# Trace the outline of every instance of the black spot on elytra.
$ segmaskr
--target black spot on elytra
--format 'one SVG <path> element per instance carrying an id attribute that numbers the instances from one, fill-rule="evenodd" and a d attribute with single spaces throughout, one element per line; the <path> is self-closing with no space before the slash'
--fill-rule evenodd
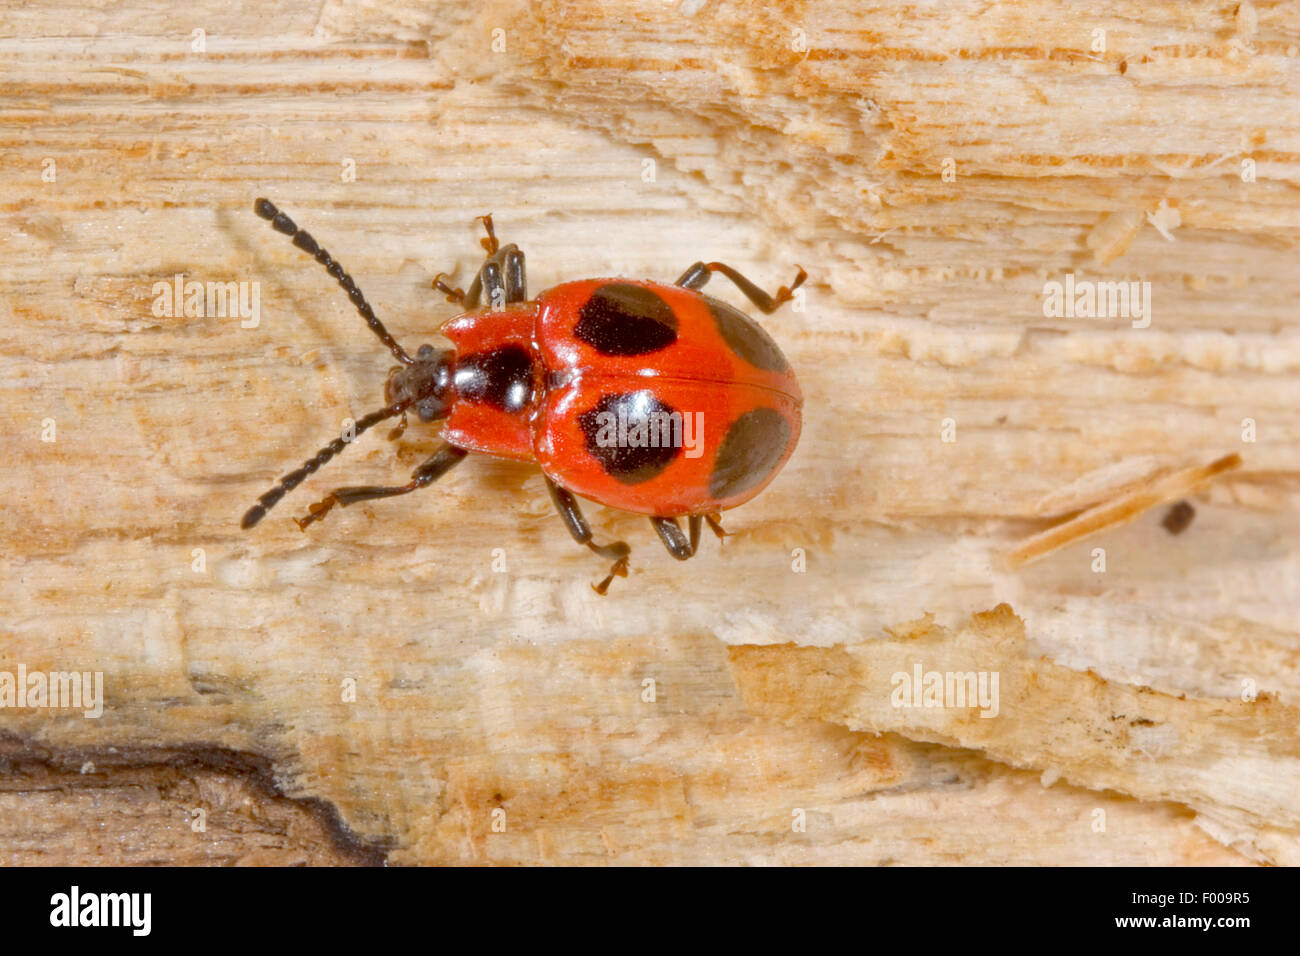
<path id="1" fill-rule="evenodd" d="M 597 289 L 581 307 L 579 320 L 574 329 L 574 335 L 604 355 L 640 355 L 664 349 L 676 341 L 678 322 L 670 306 L 657 293 L 640 286 L 617 282 L 604 285 Z"/>
<path id="2" fill-rule="evenodd" d="M 788 367 L 788 363 L 778 346 L 760 326 L 743 313 L 722 301 L 705 297 L 706 302 L 720 334 L 729 346 L 744 360 L 755 367 L 772 372 L 784 372 Z"/>
<path id="3" fill-rule="evenodd" d="M 490 351 L 471 354 L 458 360 L 454 376 L 456 391 L 460 399 L 491 405 L 509 413 L 518 412 L 527 406 L 533 387 L 533 362 L 528 350 L 518 345 L 511 345 Z"/>
<path id="4" fill-rule="evenodd" d="M 716 499 L 725 499 L 743 492 L 766 479 L 785 453 L 792 434 L 790 425 L 780 413 L 770 408 L 758 408 L 746 413 L 730 426 L 719 450 L 709 482 L 710 495 Z"/>
<path id="5" fill-rule="evenodd" d="M 681 433 L 671 427 L 672 415 L 680 416 L 679 412 L 659 400 L 649 391 L 605 395 L 592 409 L 579 415 L 579 424 L 584 434 L 588 452 L 597 459 L 608 474 L 625 484 L 636 484 L 652 479 L 664 471 L 680 453 L 681 447 L 672 443 L 673 436 Z M 620 419 L 627 423 L 624 431 L 619 428 Z"/>

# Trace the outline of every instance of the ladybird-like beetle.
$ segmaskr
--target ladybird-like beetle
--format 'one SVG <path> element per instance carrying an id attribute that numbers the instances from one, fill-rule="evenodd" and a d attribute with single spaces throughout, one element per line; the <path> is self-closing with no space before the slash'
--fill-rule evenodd
<path id="1" fill-rule="evenodd" d="M 483 216 L 487 257 L 467 291 L 449 287 L 439 274 L 432 285 L 466 310 L 439 328 L 454 349 L 422 345 L 412 358 L 386 330 L 349 274 L 311 237 L 267 199 L 257 199 L 254 211 L 328 269 L 374 332 L 401 364 L 390 371 L 385 388 L 386 407 L 360 418 L 348 439 L 338 438 L 260 497 L 241 522 L 249 530 L 286 494 L 342 450 L 349 440 L 381 421 L 401 416 L 389 438 L 402 434 L 410 409 L 424 422 L 441 421 L 441 446 L 403 485 L 336 488 L 297 522 L 303 530 L 335 506 L 409 493 L 434 482 L 471 452 L 538 463 L 560 516 L 574 539 L 614 563 L 607 578 L 592 586 L 603 595 L 614 576 L 627 576 L 629 548 L 623 541 L 597 545 L 574 493 L 605 505 L 647 515 L 671 556 L 683 561 L 696 553 L 703 519 L 722 537 L 718 513 L 752 499 L 771 481 L 795 449 L 801 429 L 801 391 L 784 355 L 765 331 L 742 312 L 699 291 L 715 271 L 727 277 L 765 314 L 788 302 L 807 275 L 800 268 L 792 284 L 771 296 L 721 262 L 696 262 L 672 285 L 616 278 L 569 281 L 528 300 L 523 254 L 515 245 L 499 246 L 490 216 Z M 688 517 L 689 537 L 676 521 Z"/>

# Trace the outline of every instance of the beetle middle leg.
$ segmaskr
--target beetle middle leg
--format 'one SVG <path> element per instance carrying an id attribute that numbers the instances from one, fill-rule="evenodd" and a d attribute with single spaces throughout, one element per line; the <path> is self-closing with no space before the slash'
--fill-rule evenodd
<path id="1" fill-rule="evenodd" d="M 594 552 L 603 557 L 615 559 L 609 574 L 600 583 L 591 585 L 597 593 L 604 595 L 615 576 L 627 577 L 629 547 L 624 541 L 615 541 L 606 545 L 599 545 L 594 542 L 592 532 L 574 495 L 546 476 L 547 487 L 559 514 L 575 541 L 590 548 Z"/>
<path id="2" fill-rule="evenodd" d="M 721 273 L 733 282 L 747 298 L 765 313 L 771 314 L 783 303 L 792 299 L 794 291 L 799 288 L 807 278 L 806 271 L 796 265 L 797 275 L 789 287 L 781 286 L 775 295 L 769 295 L 750 280 L 733 268 L 718 262 L 697 262 L 687 269 L 674 284 L 681 287 L 697 290 L 702 289 L 714 272 Z"/>
<path id="3" fill-rule="evenodd" d="M 467 450 L 448 444 L 440 449 L 413 472 L 411 481 L 403 486 L 353 486 L 334 489 L 324 500 L 310 506 L 308 516 L 295 520 L 301 530 L 306 530 L 309 525 L 321 519 L 336 505 L 346 506 L 363 501 L 395 496 L 409 493 L 433 483 L 468 455 Z"/>

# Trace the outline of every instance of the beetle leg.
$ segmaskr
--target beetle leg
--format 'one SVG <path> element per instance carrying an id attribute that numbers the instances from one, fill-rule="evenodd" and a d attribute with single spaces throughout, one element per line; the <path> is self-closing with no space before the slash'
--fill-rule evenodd
<path id="1" fill-rule="evenodd" d="M 617 560 L 611 568 L 610 572 L 601 582 L 591 585 L 593 590 L 602 596 L 606 595 L 607 591 L 615 576 L 626 577 L 627 575 L 628 560 L 626 557 Z"/>
<path id="2" fill-rule="evenodd" d="M 615 576 L 626 577 L 630 548 L 625 542 L 616 541 L 606 545 L 597 545 L 592 539 L 592 532 L 574 495 L 546 476 L 547 487 L 559 514 L 573 538 L 580 544 L 585 545 L 600 556 L 615 559 L 608 576 L 599 583 L 591 586 L 600 594 L 604 595 Z"/>
<path id="3" fill-rule="evenodd" d="M 304 532 L 309 525 L 321 519 L 336 505 L 346 506 L 363 501 L 406 494 L 433 483 L 468 455 L 467 450 L 449 444 L 444 446 L 415 470 L 409 483 L 401 486 L 354 486 L 334 489 L 324 500 L 310 506 L 308 515 L 300 519 L 294 519 Z"/>
<path id="4" fill-rule="evenodd" d="M 775 295 L 769 295 L 748 279 L 733 268 L 718 262 L 696 262 L 673 284 L 699 291 L 706 284 L 713 273 L 718 272 L 724 275 L 734 283 L 746 297 L 765 313 L 769 314 L 773 312 L 783 303 L 792 299 L 794 290 L 804 283 L 807 277 L 806 271 L 796 265 L 797 275 L 789 287 L 781 286 Z"/>
<path id="5" fill-rule="evenodd" d="M 650 521 L 670 554 L 678 560 L 686 560 L 693 556 L 699 535 L 699 520 L 693 515 L 690 520 L 691 532 L 691 541 L 678 523 L 675 517 L 651 517 Z"/>
<path id="6" fill-rule="evenodd" d="M 487 259 L 478 272 L 468 290 L 458 301 L 466 308 L 478 308 L 478 303 L 486 298 L 488 307 L 497 308 L 519 302 L 528 302 L 528 284 L 524 276 L 524 255 L 516 245 L 502 246 L 497 238 L 497 233 L 491 221 L 491 213 L 477 218 L 487 231 L 487 238 L 480 241 L 487 253 Z"/>
<path id="7" fill-rule="evenodd" d="M 690 539 L 690 545 L 692 553 L 696 552 L 698 549 L 701 531 L 701 515 L 691 515 L 689 519 Z"/>
<path id="8" fill-rule="evenodd" d="M 500 265 L 491 258 L 483 264 L 467 291 L 462 305 L 468 310 L 478 309 L 484 297 L 489 306 L 498 303 L 504 303 L 504 283 L 501 276 Z"/>
<path id="9" fill-rule="evenodd" d="M 459 294 L 460 290 L 444 288 L 435 281 L 435 286 L 448 295 L 450 301 L 458 301 L 468 310 L 477 309 L 485 298 L 488 307 L 497 308 L 506 305 L 528 301 L 523 253 L 513 244 L 502 247 L 495 233 L 492 214 L 476 217 L 484 226 L 488 236 L 480 241 L 488 257 L 465 293 Z"/>
<path id="10" fill-rule="evenodd" d="M 399 420 L 398 425 L 389 432 L 387 437 L 390 441 L 399 439 L 404 433 L 407 427 L 407 417 L 404 411 Z"/>
<path id="11" fill-rule="evenodd" d="M 505 287 L 505 301 L 508 304 L 527 302 L 527 292 L 524 253 L 512 244 L 501 250 L 502 263 Z"/>
<path id="12" fill-rule="evenodd" d="M 502 248 L 485 261 L 463 298 L 462 303 L 467 309 L 478 308 L 482 302 L 491 308 L 527 301 L 524 255 L 513 243 Z"/>
<path id="13" fill-rule="evenodd" d="M 724 538 L 730 534 L 723 529 L 720 520 L 720 515 L 716 513 L 709 513 L 704 516 L 714 534 L 720 539 Z"/>
<path id="14" fill-rule="evenodd" d="M 316 455 L 297 469 L 283 476 L 275 486 L 259 497 L 258 502 L 247 511 L 242 520 L 241 527 L 245 530 L 252 528 L 289 492 L 346 448 L 350 441 L 340 436 L 318 451 Z M 397 403 L 368 414 L 356 421 L 352 440 L 382 420 L 404 413 L 406 403 Z"/>

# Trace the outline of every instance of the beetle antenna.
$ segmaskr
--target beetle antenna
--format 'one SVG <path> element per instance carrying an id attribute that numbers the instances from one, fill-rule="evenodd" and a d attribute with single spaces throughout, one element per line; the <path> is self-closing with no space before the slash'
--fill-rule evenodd
<path id="1" fill-rule="evenodd" d="M 414 361 L 383 325 L 352 278 L 309 233 L 297 227 L 293 221 L 266 198 L 258 198 L 255 203 L 255 211 L 258 216 L 269 221 L 274 229 L 290 237 L 295 246 L 312 256 L 325 267 L 331 276 L 337 280 L 370 328 L 400 362 L 410 365 Z"/>
<path id="2" fill-rule="evenodd" d="M 252 528 L 290 491 L 338 454 L 355 438 L 379 422 L 402 413 L 409 405 L 411 401 L 401 401 L 367 415 L 356 421 L 351 438 L 336 438 L 300 467 L 282 477 L 277 485 L 261 496 L 258 503 L 248 510 L 241 522 L 241 528 L 245 530 Z"/>

